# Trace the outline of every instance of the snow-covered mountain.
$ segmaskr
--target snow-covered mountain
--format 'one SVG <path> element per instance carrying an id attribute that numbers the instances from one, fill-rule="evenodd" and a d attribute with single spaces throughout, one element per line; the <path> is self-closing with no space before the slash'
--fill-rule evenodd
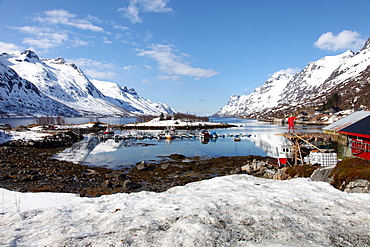
<path id="1" fill-rule="evenodd" d="M 273 107 L 277 105 L 280 98 L 280 94 L 284 89 L 293 76 L 283 71 L 278 71 L 271 76 L 263 85 L 255 89 L 251 94 L 247 95 L 235 95 L 231 96 L 229 101 L 227 105 L 220 110 L 216 115 L 223 116 L 243 116 L 243 115 L 255 112 L 260 112 L 268 108 Z"/>
<path id="2" fill-rule="evenodd" d="M 100 90 L 104 95 L 110 97 L 116 101 L 115 104 L 120 106 L 123 108 L 128 110 L 133 113 L 141 115 L 158 115 L 162 113 L 172 114 L 178 112 L 167 105 L 163 103 L 156 103 L 152 102 L 148 99 L 142 97 L 137 94 L 134 88 L 128 89 L 126 86 L 122 87 L 117 84 L 116 83 L 92 79 L 90 80 L 94 85 L 94 86 Z"/>
<path id="3" fill-rule="evenodd" d="M 342 109 L 370 109 L 370 37 L 362 49 L 357 54 L 351 51 L 347 51 L 342 54 L 335 56 L 328 56 L 314 62 L 310 62 L 307 66 L 298 73 L 293 76 L 282 72 L 277 72 L 260 87 L 256 89 L 250 95 L 233 95 L 225 107 L 221 108 L 215 115 L 222 116 L 239 116 L 257 118 L 275 116 L 273 117 L 285 116 L 303 110 L 309 111 L 315 108 L 319 108 L 336 92 L 340 97 L 338 104 Z"/>
<path id="4" fill-rule="evenodd" d="M 113 92 L 103 86 L 104 93 L 97 88 L 75 64 L 66 63 L 63 58 L 49 59 L 40 59 L 34 51 L 27 50 L 23 52 L 4 53 L 0 55 L 1 70 L 2 76 L 0 82 L 0 94 L 3 99 L 7 95 L 6 105 L 9 107 L 3 107 L 2 114 L 31 115 L 54 115 L 56 114 L 66 116 L 129 116 L 144 115 L 166 113 L 171 114 L 174 110 L 162 103 L 153 103 L 143 98 L 138 96 L 134 89 L 126 90 L 126 94 L 132 95 L 131 101 L 125 101 L 111 97 L 117 93 Z M 10 96 L 9 85 L 16 82 L 11 77 L 18 78 L 23 82 L 22 87 L 18 81 L 18 86 L 22 93 L 16 96 L 14 90 Z M 39 107 L 34 107 L 30 110 L 27 106 L 36 104 L 35 102 L 39 103 Z M 143 104 L 143 102 L 148 102 L 145 106 L 139 109 L 134 106 Z M 49 99 L 49 101 L 42 100 L 41 98 Z M 16 102 L 23 101 L 23 105 Z M 9 106 L 13 106 L 13 110 L 10 110 Z"/>
<path id="5" fill-rule="evenodd" d="M 78 115 L 78 112 L 56 101 L 44 94 L 40 92 L 36 86 L 27 80 L 22 78 L 11 68 L 0 62 L 0 115 L 5 114 L 13 116 L 30 115 L 58 115 L 71 116 Z"/>

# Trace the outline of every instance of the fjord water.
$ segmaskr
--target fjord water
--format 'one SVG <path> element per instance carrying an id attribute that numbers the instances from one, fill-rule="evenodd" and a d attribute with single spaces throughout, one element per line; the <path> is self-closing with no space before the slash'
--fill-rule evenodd
<path id="1" fill-rule="evenodd" d="M 133 166 L 142 161 L 153 162 L 175 153 L 184 155 L 188 157 L 200 156 L 205 157 L 236 156 L 240 156 L 255 155 L 277 157 L 277 147 L 288 144 L 288 141 L 282 136 L 276 135 L 287 131 L 286 126 L 282 125 L 275 125 L 270 123 L 253 120 L 233 118 L 211 118 L 210 120 L 214 122 L 220 122 L 233 124 L 237 126 L 232 128 L 209 130 L 210 131 L 216 131 L 218 135 L 223 134 L 226 136 L 213 139 L 206 143 L 198 138 L 189 138 L 169 140 L 146 139 L 140 140 L 117 140 L 109 139 L 103 142 L 98 141 L 95 135 L 87 136 L 84 140 L 58 154 L 56 158 L 75 162 L 93 166 L 101 166 L 116 169 Z M 140 135 L 142 134 L 155 135 L 160 131 L 136 131 L 130 130 L 129 132 L 116 130 L 115 134 L 135 134 Z M 321 131 L 320 127 L 314 126 L 297 126 L 296 131 L 311 132 L 316 131 Z M 178 133 L 198 134 L 198 131 L 185 131 L 179 130 Z M 239 142 L 234 140 L 235 134 L 241 137 Z"/>
<path id="2" fill-rule="evenodd" d="M 98 121 L 104 123 L 115 125 L 122 124 L 131 123 L 136 121 L 136 118 L 132 117 L 131 118 L 127 117 L 112 117 L 98 118 L 94 117 L 90 118 L 84 117 L 63 117 L 63 121 L 64 120 L 66 124 L 81 124 L 94 121 Z M 0 123 L 9 124 L 13 127 L 16 127 L 22 125 L 26 126 L 29 125 L 37 123 L 37 119 L 35 118 L 0 118 Z"/>

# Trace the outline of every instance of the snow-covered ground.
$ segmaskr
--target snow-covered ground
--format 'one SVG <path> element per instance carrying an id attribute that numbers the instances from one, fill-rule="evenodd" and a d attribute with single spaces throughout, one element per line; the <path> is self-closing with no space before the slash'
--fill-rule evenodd
<path id="1" fill-rule="evenodd" d="M 193 183 L 171 189 L 162 193 L 146 192 L 108 195 L 97 198 L 81 198 L 71 194 L 47 193 L 19 193 L 0 189 L 0 245 L 5 246 L 370 246 L 370 194 L 348 194 L 335 189 L 325 182 L 316 182 L 302 178 L 284 181 L 262 179 L 246 175 L 231 175 Z"/>
<path id="2" fill-rule="evenodd" d="M 8 141 L 15 140 L 39 140 L 46 136 L 51 134 L 45 133 L 40 133 L 36 131 L 8 131 L 0 130 L 0 144 Z"/>
<path id="3" fill-rule="evenodd" d="M 186 126 L 190 126 L 209 125 L 218 125 L 221 123 L 213 122 L 191 122 L 179 120 L 160 120 L 160 118 L 155 118 L 152 120 L 147 122 L 132 124 L 125 124 L 128 126 L 160 126 L 167 127 Z"/>
<path id="4" fill-rule="evenodd" d="M 41 140 L 42 138 L 52 134 L 40 132 L 42 129 L 43 131 L 43 126 L 39 125 L 41 126 L 37 126 L 29 128 L 29 130 L 22 131 L 6 130 L 0 130 L 0 144 L 8 141 L 15 140 Z M 53 126 L 57 129 L 66 129 L 74 127 L 77 128 L 89 128 L 93 127 L 94 123 L 84 123 L 86 124 L 72 125 L 55 125 Z"/>

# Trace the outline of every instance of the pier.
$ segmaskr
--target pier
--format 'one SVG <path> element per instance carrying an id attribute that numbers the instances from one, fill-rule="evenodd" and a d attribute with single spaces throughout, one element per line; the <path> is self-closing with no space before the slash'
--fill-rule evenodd
<path id="1" fill-rule="evenodd" d="M 313 141 L 318 142 L 318 141 L 331 142 L 331 140 L 332 136 L 329 134 L 313 132 L 312 133 L 308 132 L 286 132 L 288 133 L 279 134 L 275 134 L 278 135 L 283 136 L 288 139 L 291 143 L 291 151 L 293 156 L 294 164 L 294 165 L 298 165 L 298 161 L 300 161 L 302 165 L 304 162 L 303 157 L 303 153 L 302 149 L 304 145 L 309 145 L 321 153 L 325 153 L 329 151 L 326 149 L 321 149 L 312 143 Z"/>
<path id="2" fill-rule="evenodd" d="M 210 131 L 209 136 L 201 136 L 200 134 L 186 133 L 179 133 L 177 132 L 170 135 L 166 135 L 166 133 L 165 133 L 159 132 L 161 133 L 153 134 L 140 134 L 132 133 L 134 134 L 129 133 L 121 134 L 108 134 L 100 133 L 97 138 L 101 141 L 108 140 L 106 139 L 123 140 L 130 140 L 159 139 L 157 140 L 166 139 L 198 139 L 207 138 L 211 139 L 224 138 L 233 138 L 235 142 L 236 141 L 240 141 L 241 136 L 242 137 L 251 137 L 251 134 L 239 133 L 231 133 L 219 134 L 211 132 Z"/>

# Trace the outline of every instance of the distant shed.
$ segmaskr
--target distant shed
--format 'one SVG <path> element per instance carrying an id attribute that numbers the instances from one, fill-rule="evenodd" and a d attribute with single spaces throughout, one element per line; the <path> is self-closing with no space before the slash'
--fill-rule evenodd
<path id="1" fill-rule="evenodd" d="M 347 136 L 350 150 L 353 156 L 359 157 L 370 160 L 370 111 L 357 111 L 352 114 L 345 117 L 323 128 L 323 132 L 327 133 L 343 135 Z"/>

